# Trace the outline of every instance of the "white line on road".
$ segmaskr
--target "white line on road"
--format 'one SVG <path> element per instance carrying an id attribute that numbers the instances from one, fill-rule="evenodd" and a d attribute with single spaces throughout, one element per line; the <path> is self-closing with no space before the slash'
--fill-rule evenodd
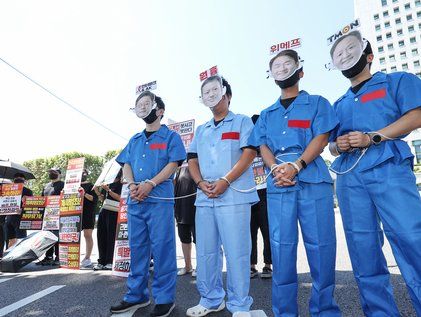
<path id="1" fill-rule="evenodd" d="M 66 286 L 64 285 L 55 285 L 44 290 L 27 297 L 17 302 L 0 309 L 0 316 L 4 316 L 9 313 L 14 311 L 28 304 L 41 298 L 62 288 Z"/>
<path id="2" fill-rule="evenodd" d="M 12 278 L 4 278 L 0 279 L 0 284 L 9 280 L 13 279 L 15 277 L 10 277 Z"/>

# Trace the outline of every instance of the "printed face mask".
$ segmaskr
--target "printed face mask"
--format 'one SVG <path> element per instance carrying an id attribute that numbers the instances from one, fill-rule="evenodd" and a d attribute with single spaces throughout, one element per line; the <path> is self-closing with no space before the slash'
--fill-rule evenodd
<path id="1" fill-rule="evenodd" d="M 282 55 L 274 58 L 270 71 L 273 78 L 277 81 L 284 81 L 294 75 L 294 74 L 297 70 L 301 68 L 301 66 L 298 62 L 297 64 L 292 57 L 286 55 Z"/>
<path id="2" fill-rule="evenodd" d="M 137 103 L 134 110 L 135 110 L 136 115 L 140 118 L 144 119 L 149 116 L 150 113 L 151 115 L 152 110 L 156 108 L 156 104 L 155 100 L 152 100 L 150 96 L 146 95 L 147 96 L 142 97 Z"/>
<path id="3" fill-rule="evenodd" d="M 215 107 L 221 100 L 224 95 L 225 95 L 226 91 L 226 87 L 222 87 L 222 79 L 218 76 L 213 76 L 207 79 L 206 79 L 202 85 L 201 92 L 201 99 L 204 105 L 211 108 Z"/>
<path id="4" fill-rule="evenodd" d="M 361 34 L 357 31 L 353 31 L 345 36 L 341 37 L 334 43 L 330 53 L 332 60 L 332 65 L 337 69 L 341 71 L 345 71 L 350 69 L 357 64 L 360 60 L 363 54 L 364 49 L 366 44 L 362 39 Z"/>

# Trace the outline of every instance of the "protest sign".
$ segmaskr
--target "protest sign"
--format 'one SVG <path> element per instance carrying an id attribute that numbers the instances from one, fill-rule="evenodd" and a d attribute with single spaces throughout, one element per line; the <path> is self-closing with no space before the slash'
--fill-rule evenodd
<path id="1" fill-rule="evenodd" d="M 69 160 L 66 172 L 65 183 L 63 191 L 66 193 L 77 193 L 81 183 L 81 179 L 83 171 L 85 158 L 81 157 L 83 158 L 79 158 L 71 159 Z"/>
<path id="2" fill-rule="evenodd" d="M 31 196 L 23 198 L 22 214 L 19 228 L 22 230 L 41 230 L 43 221 L 43 215 L 46 202 L 46 197 L 42 196 Z"/>
<path id="3" fill-rule="evenodd" d="M 265 176 L 266 178 L 264 164 L 263 160 L 260 156 L 256 156 L 256 157 L 253 161 L 252 165 L 254 180 L 256 185 L 256 189 L 265 189 L 267 185 L 266 183 Z"/>
<path id="4" fill-rule="evenodd" d="M 58 195 L 54 196 L 47 196 L 46 199 L 46 203 L 44 213 L 42 230 L 47 231 L 55 230 L 59 230 L 60 207 L 60 197 L 61 196 Z"/>
<path id="5" fill-rule="evenodd" d="M 2 184 L 0 187 L 0 215 L 4 215 L 21 214 L 21 205 L 22 193 L 24 185 L 22 183 L 16 184 Z"/>
<path id="6" fill-rule="evenodd" d="M 186 150 L 187 151 L 193 139 L 194 133 L 195 121 L 196 120 L 193 119 L 185 121 L 169 124 L 168 127 L 169 129 L 174 131 L 178 133 L 180 136 Z"/>

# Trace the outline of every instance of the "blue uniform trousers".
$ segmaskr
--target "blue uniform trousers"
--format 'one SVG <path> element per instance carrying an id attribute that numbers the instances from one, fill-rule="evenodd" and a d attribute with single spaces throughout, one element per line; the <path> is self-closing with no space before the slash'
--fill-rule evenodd
<path id="1" fill-rule="evenodd" d="M 390 243 L 394 256 L 408 288 L 416 313 L 421 317 L 421 199 L 415 185 L 415 179 L 409 160 L 399 164 L 389 160 L 373 168 L 362 172 L 354 170 L 344 175 L 338 176 L 337 185 L 337 194 L 349 251 L 354 273 L 360 292 L 360 298 L 363 310 L 366 316 L 400 316 L 394 299 L 386 261 L 382 251 L 382 242 L 379 238 L 379 227 L 378 218 L 382 223 L 384 232 Z"/>
<path id="2" fill-rule="evenodd" d="M 336 242 L 335 223 L 333 205 L 333 191 L 332 184 L 326 183 L 314 184 L 299 182 L 300 190 L 276 194 L 267 194 L 270 238 L 273 266 L 272 291 L 272 306 L 275 316 L 289 317 L 298 316 L 297 291 L 298 287 L 296 266 L 297 256 L 298 230 L 297 220 L 299 221 L 313 282 L 312 286 L 310 304 L 310 316 L 342 316 L 333 297 L 335 282 L 335 268 Z"/>
<path id="3" fill-rule="evenodd" d="M 211 308 L 218 307 L 225 297 L 225 292 L 223 288 L 222 272 L 223 260 L 222 243 L 225 254 L 227 265 L 227 289 L 228 295 L 227 308 L 232 313 L 239 311 L 249 311 L 251 305 L 253 301 L 249 295 L 250 275 L 250 254 L 251 250 L 250 229 L 250 222 L 251 204 L 240 204 L 238 205 L 211 207 L 196 207 L 196 242 L 197 264 L 197 286 L 201 297 L 200 304 L 207 308 Z"/>
<path id="4" fill-rule="evenodd" d="M 143 202 L 139 204 L 130 204 L 128 207 L 128 225 L 129 241 L 131 253 L 131 262 L 130 273 L 127 280 L 127 286 L 128 290 L 124 298 L 125 301 L 132 303 L 143 302 L 149 299 L 148 285 L 149 273 L 149 264 L 152 252 L 154 261 L 154 272 L 152 284 L 152 292 L 155 303 L 160 304 L 173 303 L 175 299 L 177 271 L 174 223 L 174 205 L 165 203 L 147 203 Z"/>

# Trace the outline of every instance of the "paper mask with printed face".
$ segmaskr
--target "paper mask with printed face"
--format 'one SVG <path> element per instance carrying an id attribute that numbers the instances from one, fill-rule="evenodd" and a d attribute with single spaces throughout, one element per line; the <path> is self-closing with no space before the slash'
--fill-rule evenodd
<path id="1" fill-rule="evenodd" d="M 219 103 L 226 92 L 226 88 L 222 84 L 222 78 L 217 75 L 216 76 L 212 76 L 208 78 L 202 83 L 201 88 L 201 100 L 205 106 L 212 108 L 216 106 Z"/>
<path id="2" fill-rule="evenodd" d="M 147 117 L 156 107 L 156 103 L 154 98 L 147 94 L 146 94 L 138 100 L 135 106 L 135 112 L 138 117 L 143 119 Z"/>
<path id="3" fill-rule="evenodd" d="M 348 34 L 339 38 L 333 45 L 330 51 L 332 61 L 332 65 L 337 69 L 342 71 L 347 70 L 351 68 L 357 64 L 361 58 L 363 54 L 366 43 L 363 39 L 359 31 L 353 31 Z"/>
<path id="4" fill-rule="evenodd" d="M 291 56 L 278 54 L 277 56 L 272 59 L 272 64 L 270 70 L 271 75 L 275 80 L 279 81 L 283 81 L 291 77 L 296 71 L 302 67 L 302 66 L 299 62 L 295 62 L 295 61 Z"/>

